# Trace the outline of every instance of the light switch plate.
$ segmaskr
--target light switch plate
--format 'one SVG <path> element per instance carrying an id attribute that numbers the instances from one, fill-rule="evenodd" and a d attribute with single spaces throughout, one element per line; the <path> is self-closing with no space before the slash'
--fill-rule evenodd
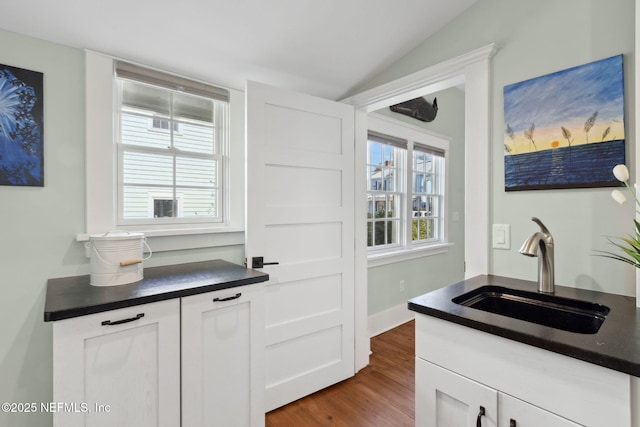
<path id="1" fill-rule="evenodd" d="M 510 250 L 510 225 L 506 224 L 493 224 L 493 248 L 497 249 L 501 249 Z"/>

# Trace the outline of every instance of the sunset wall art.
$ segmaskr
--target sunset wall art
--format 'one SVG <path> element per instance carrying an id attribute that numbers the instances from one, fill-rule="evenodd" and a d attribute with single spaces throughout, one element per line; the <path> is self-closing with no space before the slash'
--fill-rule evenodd
<path id="1" fill-rule="evenodd" d="M 505 156 L 505 191 L 617 186 L 621 185 L 611 173 L 614 166 L 625 162 L 624 95 L 623 56 L 619 55 L 605 59 L 513 84 L 504 87 L 504 106 L 505 128 L 504 144 Z"/>

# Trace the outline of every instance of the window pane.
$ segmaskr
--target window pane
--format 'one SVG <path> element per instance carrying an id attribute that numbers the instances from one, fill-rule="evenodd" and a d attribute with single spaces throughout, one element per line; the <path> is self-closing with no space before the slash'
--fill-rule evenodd
<path id="1" fill-rule="evenodd" d="M 203 159 L 184 157 L 176 157 L 176 185 L 181 186 L 192 186 L 217 187 L 217 161 L 213 159 Z"/>
<path id="2" fill-rule="evenodd" d="M 369 162 L 370 164 L 375 165 L 380 165 L 380 167 L 383 163 L 382 154 L 382 146 L 381 144 L 369 142 L 370 157 Z"/>
<path id="3" fill-rule="evenodd" d="M 164 217 L 174 217 L 177 213 L 177 200 L 173 199 L 153 199 L 153 204 L 154 210 L 153 210 L 155 218 Z"/>
<path id="4" fill-rule="evenodd" d="M 367 228 L 368 235 L 367 242 L 369 247 L 395 245 L 399 244 L 404 233 L 401 228 L 404 222 L 402 215 L 405 210 L 406 196 L 399 192 L 407 186 L 404 167 L 405 162 L 406 150 L 393 145 L 370 141 L 368 143 L 367 174 L 368 202 L 367 215 L 368 219 Z"/>
<path id="5" fill-rule="evenodd" d="M 387 218 L 399 218 L 401 212 L 400 208 L 401 196 L 389 195 L 387 199 Z"/>
<path id="6" fill-rule="evenodd" d="M 374 223 L 375 232 L 374 237 L 374 244 L 375 246 L 384 245 L 386 240 L 386 222 L 382 221 L 378 221 Z"/>
<path id="7" fill-rule="evenodd" d="M 417 216 L 412 219 L 412 240 L 415 241 L 423 240 L 434 239 L 438 238 L 438 231 L 437 227 L 438 223 L 438 218 Z"/>
<path id="8" fill-rule="evenodd" d="M 164 155 L 127 151 L 123 153 L 123 179 L 125 184 L 143 184 L 166 185 L 173 185 L 173 157 L 169 155 Z"/>
<path id="9" fill-rule="evenodd" d="M 180 189 L 183 203 L 182 208 L 182 217 L 200 217 L 217 216 L 217 190 L 213 189 Z"/>
<path id="10" fill-rule="evenodd" d="M 369 169 L 369 178 L 370 184 L 369 188 L 373 191 L 377 191 L 382 190 L 382 167 L 377 167 L 371 166 Z"/>
<path id="11" fill-rule="evenodd" d="M 431 217 L 435 217 L 438 216 L 439 210 L 439 197 L 427 197 L 426 200 L 426 215 Z"/>
<path id="12" fill-rule="evenodd" d="M 382 172 L 383 178 L 383 190 L 386 191 L 395 191 L 396 189 L 394 178 L 395 174 L 395 170 L 391 168 L 387 167 L 384 167 Z"/>
<path id="13" fill-rule="evenodd" d="M 153 127 L 154 120 L 159 124 L 164 120 L 168 124 L 168 118 L 164 119 L 156 117 L 151 113 L 145 114 L 139 112 L 123 111 L 120 117 L 121 125 L 121 142 L 124 144 L 134 145 L 142 147 L 149 147 L 165 149 L 171 146 L 171 137 L 169 131 L 157 127 Z"/>
<path id="14" fill-rule="evenodd" d="M 438 216 L 439 210 L 439 197 L 435 196 L 413 196 L 412 201 L 413 217 L 433 217 Z"/>
<path id="15" fill-rule="evenodd" d="M 430 173 L 414 173 L 414 193 L 426 193 L 430 194 L 434 193 L 435 186 L 434 185 L 434 175 Z"/>
<path id="16" fill-rule="evenodd" d="M 385 220 L 381 221 L 377 221 L 368 223 L 368 245 L 371 246 L 371 240 L 375 241 L 374 245 L 378 246 L 394 244 L 398 244 L 401 233 L 400 230 L 400 220 Z"/>
<path id="17" fill-rule="evenodd" d="M 414 182 L 414 192 L 417 193 L 422 193 L 426 191 L 424 191 L 425 185 L 425 178 L 424 174 L 414 174 L 415 177 Z"/>
<path id="18" fill-rule="evenodd" d="M 394 158 L 394 147 L 386 145 L 384 147 L 384 164 L 386 165 L 390 164 L 392 165 L 395 159 Z"/>
<path id="19" fill-rule="evenodd" d="M 158 211 L 157 209 L 163 209 L 156 205 L 155 200 L 173 200 L 173 189 L 170 187 L 159 187 L 129 186 L 123 186 L 123 217 L 129 219 L 135 219 L 159 217 L 167 213 L 167 210 Z M 172 214 L 176 211 L 174 207 Z M 164 209 L 168 206 L 165 204 Z"/>
<path id="20" fill-rule="evenodd" d="M 183 119 L 213 124 L 214 110 L 214 101 L 211 99 L 201 97 L 180 92 L 172 92 L 173 110 L 173 116 L 178 119 Z"/>
<path id="21" fill-rule="evenodd" d="M 387 220 L 383 221 L 377 221 L 373 223 L 375 245 L 380 246 L 393 244 L 397 244 L 400 236 L 399 230 L 399 226 L 400 222 L 397 220 Z"/>
<path id="22" fill-rule="evenodd" d="M 209 154 L 215 154 L 215 148 L 214 131 L 213 124 L 206 124 L 194 122 L 177 121 L 179 132 L 174 132 L 174 147 L 180 150 L 196 153 Z"/>
<path id="23" fill-rule="evenodd" d="M 412 240 L 415 241 L 426 240 L 430 238 L 429 233 L 430 233 L 429 226 L 431 220 L 426 218 L 417 218 L 412 220 Z"/>
<path id="24" fill-rule="evenodd" d="M 414 170 L 420 172 L 433 172 L 433 166 L 434 156 L 431 154 L 419 151 L 414 151 Z"/>
<path id="25" fill-rule="evenodd" d="M 171 96 L 171 92 L 165 89 L 145 84 L 124 80 L 119 80 L 121 87 L 122 105 L 123 109 L 138 110 L 153 112 L 165 117 L 170 116 Z"/>
<path id="26" fill-rule="evenodd" d="M 423 214 L 426 209 L 426 197 L 424 196 L 413 196 L 412 201 L 413 217 L 424 216 Z"/>
<path id="27" fill-rule="evenodd" d="M 426 176 L 425 174 L 424 188 L 424 192 L 430 194 L 435 193 L 435 182 L 434 184 L 435 176 L 432 174 L 427 174 Z"/>
<path id="28" fill-rule="evenodd" d="M 426 233 L 428 239 L 434 239 L 438 237 L 438 228 L 437 230 L 438 219 L 434 218 L 429 218 L 431 219 L 427 219 L 426 227 L 427 229 Z"/>
<path id="29" fill-rule="evenodd" d="M 387 221 L 387 244 L 395 244 L 399 243 L 400 231 L 400 220 L 394 220 L 392 221 Z"/>
<path id="30" fill-rule="evenodd" d="M 119 170 L 119 217 L 124 219 L 206 217 L 222 220 L 221 192 L 222 184 L 221 164 L 227 139 L 228 101 L 216 97 L 210 98 L 203 92 L 196 94 L 157 84 L 155 80 L 145 82 L 125 80 L 128 74 L 123 74 L 115 80 L 118 86 L 120 103 L 118 116 L 120 125 Z"/>
<path id="31" fill-rule="evenodd" d="M 386 202 L 386 196 L 384 195 L 376 195 L 375 198 L 375 217 L 378 218 L 385 218 L 386 216 L 387 205 Z"/>

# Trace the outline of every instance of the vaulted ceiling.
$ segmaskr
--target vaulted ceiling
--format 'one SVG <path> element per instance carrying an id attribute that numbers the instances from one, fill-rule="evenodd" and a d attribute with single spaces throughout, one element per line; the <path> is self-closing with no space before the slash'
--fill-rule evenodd
<path id="1" fill-rule="evenodd" d="M 146 0 L 22 0 L 5 4 L 0 14 L 0 28 L 73 47 L 90 49 L 221 85 L 241 89 L 247 79 L 257 81 L 337 100 L 380 73 L 470 6 L 477 0 Z"/>

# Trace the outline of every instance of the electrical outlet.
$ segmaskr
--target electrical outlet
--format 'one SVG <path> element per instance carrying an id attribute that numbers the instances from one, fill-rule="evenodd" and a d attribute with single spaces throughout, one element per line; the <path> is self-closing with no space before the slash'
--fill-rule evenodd
<path id="1" fill-rule="evenodd" d="M 399 285 L 399 290 L 400 292 L 404 292 L 405 290 L 405 282 L 404 280 L 400 280 Z"/>

